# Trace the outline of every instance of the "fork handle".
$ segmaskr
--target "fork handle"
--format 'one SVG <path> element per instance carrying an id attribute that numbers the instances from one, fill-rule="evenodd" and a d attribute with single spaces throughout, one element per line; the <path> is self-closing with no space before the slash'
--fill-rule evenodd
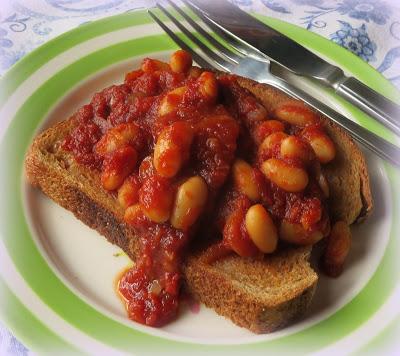
<path id="1" fill-rule="evenodd" d="M 342 115 L 313 97 L 296 87 L 277 77 L 267 80 L 264 82 L 276 87 L 287 93 L 289 95 L 305 102 L 319 112 L 329 118 L 351 134 L 354 139 L 368 148 L 382 158 L 396 166 L 400 167 L 400 148 L 377 135 Z"/>
<path id="2" fill-rule="evenodd" d="M 362 110 L 366 113 L 380 122 L 398 135 L 400 136 L 400 106 L 378 93 L 353 77 L 351 77 L 340 83 L 335 92 Z"/>

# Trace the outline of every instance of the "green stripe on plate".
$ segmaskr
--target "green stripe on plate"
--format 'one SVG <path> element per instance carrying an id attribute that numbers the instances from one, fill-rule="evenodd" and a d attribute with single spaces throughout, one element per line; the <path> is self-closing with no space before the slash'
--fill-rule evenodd
<path id="1" fill-rule="evenodd" d="M 0 108 L 2 107 L 6 99 L 15 91 L 18 86 L 44 64 L 62 53 L 78 44 L 107 33 L 134 26 L 153 22 L 144 10 L 120 15 L 118 15 L 102 19 L 95 22 L 85 24 L 75 29 L 61 35 L 47 42 L 34 51 L 28 54 L 22 59 L 14 64 L 10 70 L 5 74 L 1 81 L 0 102 Z"/>
<path id="2" fill-rule="evenodd" d="M 12 331 L 16 337 L 17 337 L 25 342 L 26 346 L 40 353 L 46 354 L 53 353 L 55 354 L 61 350 L 70 354 L 76 354 L 80 353 L 76 348 L 66 342 L 41 323 L 18 299 L 7 286 L 4 281 L 0 278 L 0 313 L 1 317 Z"/>
<path id="3" fill-rule="evenodd" d="M 399 233 L 398 221 L 391 231 L 390 248 L 386 251 L 384 260 L 374 276 L 363 291 L 347 305 L 331 317 L 311 327 L 296 334 L 269 341 L 264 341 L 249 345 L 202 345 L 179 342 L 153 336 L 126 326 L 105 316 L 83 301 L 68 289 L 49 267 L 35 246 L 24 216 L 20 186 L 24 153 L 28 146 L 34 131 L 49 110 L 68 90 L 93 73 L 119 61 L 148 53 L 174 48 L 171 41 L 164 35 L 147 37 L 121 43 L 99 50 L 81 59 L 65 68 L 51 78 L 34 93 L 23 105 L 16 115 L 0 148 L 0 160 L 10 162 L 6 170 L 2 170 L 0 195 L 7 206 L 2 204 L 0 214 L 1 222 L 0 229 L 9 253 L 15 265 L 28 284 L 46 304 L 69 323 L 92 337 L 117 348 L 144 354 L 152 354 L 168 350 L 168 352 L 186 352 L 226 351 L 233 354 L 246 352 L 287 351 L 291 348 L 299 352 L 313 352 L 343 337 L 366 321 L 379 309 L 393 289 L 393 285 L 388 281 L 386 275 L 398 281 L 399 271 L 395 251 L 399 251 L 399 242 L 395 235 Z M 308 32 L 296 27 L 298 40 L 311 47 L 323 50 L 315 41 L 315 35 L 307 37 Z M 398 172 L 387 166 L 388 173 L 392 184 L 399 179 Z M 398 201 L 395 201 L 394 212 L 399 215 Z M 372 70 L 369 66 L 363 63 L 366 74 Z M 295 27 L 282 23 L 278 24 L 283 28 Z M 385 82 L 382 76 L 377 76 L 379 84 Z M 118 28 L 118 17 L 114 17 L 114 25 Z M 355 117 L 362 122 L 364 116 L 360 114 Z M 76 31 L 70 35 L 72 42 Z M 395 189 L 393 197 L 400 193 Z M 109 32 L 115 28 L 110 24 Z M 35 51 L 31 56 L 35 59 Z M 64 51 L 61 46 L 58 51 Z"/>
<path id="4" fill-rule="evenodd" d="M 399 338 L 400 332 L 400 317 L 398 317 L 394 320 L 375 337 L 371 340 L 359 350 L 355 354 L 360 356 L 371 355 L 379 355 L 392 354 L 393 356 L 393 351 L 396 350 L 395 347 L 399 348 L 400 342 Z"/>
<path id="5" fill-rule="evenodd" d="M 19 85 L 36 71 L 43 65 L 60 54 L 70 49 L 79 44 L 94 38 L 108 33 L 126 28 L 147 24 L 155 23 L 146 11 L 141 10 L 123 14 L 112 16 L 89 23 L 84 24 L 72 30 L 60 35 L 44 44 L 32 52 L 26 55 L 20 60 L 13 65 L 1 79 L 0 84 L 0 108 L 2 107 L 9 96 L 16 90 Z M 168 19 L 160 10 L 156 9 L 154 11 L 163 21 Z M 178 19 L 182 17 L 174 11 L 171 11 Z"/>

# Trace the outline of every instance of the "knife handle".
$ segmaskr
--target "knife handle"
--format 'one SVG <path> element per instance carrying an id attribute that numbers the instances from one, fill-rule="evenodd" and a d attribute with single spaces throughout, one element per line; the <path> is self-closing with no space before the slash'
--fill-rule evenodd
<path id="1" fill-rule="evenodd" d="M 400 136 L 400 106 L 378 93 L 353 77 L 350 77 L 341 83 L 336 90 L 336 93 L 344 98 L 381 123 L 399 136 Z"/>

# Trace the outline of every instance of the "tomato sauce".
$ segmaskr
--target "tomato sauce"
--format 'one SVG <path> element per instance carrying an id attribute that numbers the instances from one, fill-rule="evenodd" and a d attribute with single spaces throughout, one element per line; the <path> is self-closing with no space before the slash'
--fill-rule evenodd
<path id="1" fill-rule="evenodd" d="M 139 251 L 135 266 L 123 274 L 118 283 L 119 292 L 125 301 L 128 314 L 131 319 L 146 325 L 159 327 L 173 320 L 178 312 L 180 289 L 182 277 L 180 268 L 189 242 L 195 234 L 204 216 L 214 217 L 213 227 L 217 227 L 223 237 L 221 244 L 215 250 L 215 256 L 224 256 L 231 249 L 243 257 L 260 257 L 260 252 L 249 237 L 244 222 L 245 213 L 253 203 L 244 195 L 233 188 L 229 178 L 233 161 L 238 156 L 248 160 L 254 168 L 254 176 L 261 193 L 261 202 L 268 210 L 277 224 L 283 219 L 306 226 L 311 230 L 318 229 L 327 215 L 324 199 L 320 190 L 313 179 L 304 191 L 297 193 L 288 193 L 266 178 L 261 171 L 257 150 L 262 137 L 269 133 L 268 128 L 258 128 L 267 118 L 268 113 L 255 97 L 238 85 L 234 76 L 226 75 L 217 79 L 210 73 L 201 78 L 199 71 L 193 70 L 183 73 L 174 73 L 167 64 L 146 58 L 141 69 L 128 73 L 123 84 L 109 87 L 95 94 L 89 104 L 84 106 L 75 114 L 76 126 L 63 142 L 62 147 L 73 154 L 77 162 L 101 173 L 104 188 L 117 191 L 123 182 L 134 185 L 124 190 L 124 201 L 128 206 L 125 213 L 125 221 L 133 228 L 138 239 Z M 193 176 L 201 177 L 207 184 L 208 196 L 203 212 L 195 223 L 186 229 L 177 229 L 169 222 L 178 189 L 185 180 Z M 177 175 L 163 176 L 164 171 L 154 165 L 154 154 L 158 139 L 163 132 L 177 122 L 185 123 L 174 128 L 173 134 L 167 135 L 168 151 L 165 146 L 159 165 L 176 163 L 179 169 Z M 139 128 L 133 141 L 123 129 L 125 124 L 135 123 Z M 279 157 L 279 151 L 266 153 L 262 158 Z M 131 155 L 117 158 L 117 153 L 126 151 Z M 187 138 L 188 126 L 194 137 Z M 95 146 L 102 139 L 101 150 Z M 290 165 L 304 165 L 292 160 Z M 285 124 L 281 127 L 293 130 Z M 125 195 L 132 191 L 132 196 Z"/>

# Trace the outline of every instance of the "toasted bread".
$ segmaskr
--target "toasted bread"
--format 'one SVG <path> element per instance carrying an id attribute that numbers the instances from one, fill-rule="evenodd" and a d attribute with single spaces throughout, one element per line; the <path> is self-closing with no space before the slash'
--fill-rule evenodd
<path id="1" fill-rule="evenodd" d="M 311 302 L 318 280 L 318 276 L 311 268 L 308 262 L 311 250 L 308 246 L 281 251 L 260 261 L 256 261 L 233 255 L 216 261 L 211 264 L 207 262 L 208 251 L 188 258 L 184 271 L 187 289 L 207 306 L 215 310 L 218 314 L 226 316 L 238 325 L 246 328 L 255 333 L 268 333 L 286 325 L 304 314 Z"/>
<path id="2" fill-rule="evenodd" d="M 286 325 L 305 313 L 312 299 L 318 280 L 318 276 L 309 265 L 310 246 L 284 250 L 258 261 L 232 256 L 211 263 L 207 262 L 208 250 L 193 253 L 188 257 L 183 267 L 186 288 L 200 301 L 212 308 L 219 314 L 231 319 L 236 324 L 257 333 L 271 332 Z M 138 248 L 133 231 L 123 220 L 123 210 L 114 196 L 101 187 L 99 173 L 76 163 L 71 154 L 60 149 L 60 143 L 76 124 L 73 116 L 42 133 L 35 139 L 27 154 L 25 163 L 27 176 L 30 183 L 38 187 L 58 204 L 75 214 L 77 218 L 106 237 L 110 242 L 119 246 L 134 260 Z M 330 202 L 334 219 L 343 220 L 350 224 L 368 215 L 372 208 L 372 202 L 366 165 L 362 154 L 359 149 L 344 131 L 328 120 L 323 119 L 325 126 L 336 145 L 338 151 L 335 160 L 324 168 L 332 193 Z M 281 92 L 269 86 L 259 84 L 244 78 L 239 78 L 239 84 L 251 91 L 270 112 L 280 103 L 291 99 Z"/>

